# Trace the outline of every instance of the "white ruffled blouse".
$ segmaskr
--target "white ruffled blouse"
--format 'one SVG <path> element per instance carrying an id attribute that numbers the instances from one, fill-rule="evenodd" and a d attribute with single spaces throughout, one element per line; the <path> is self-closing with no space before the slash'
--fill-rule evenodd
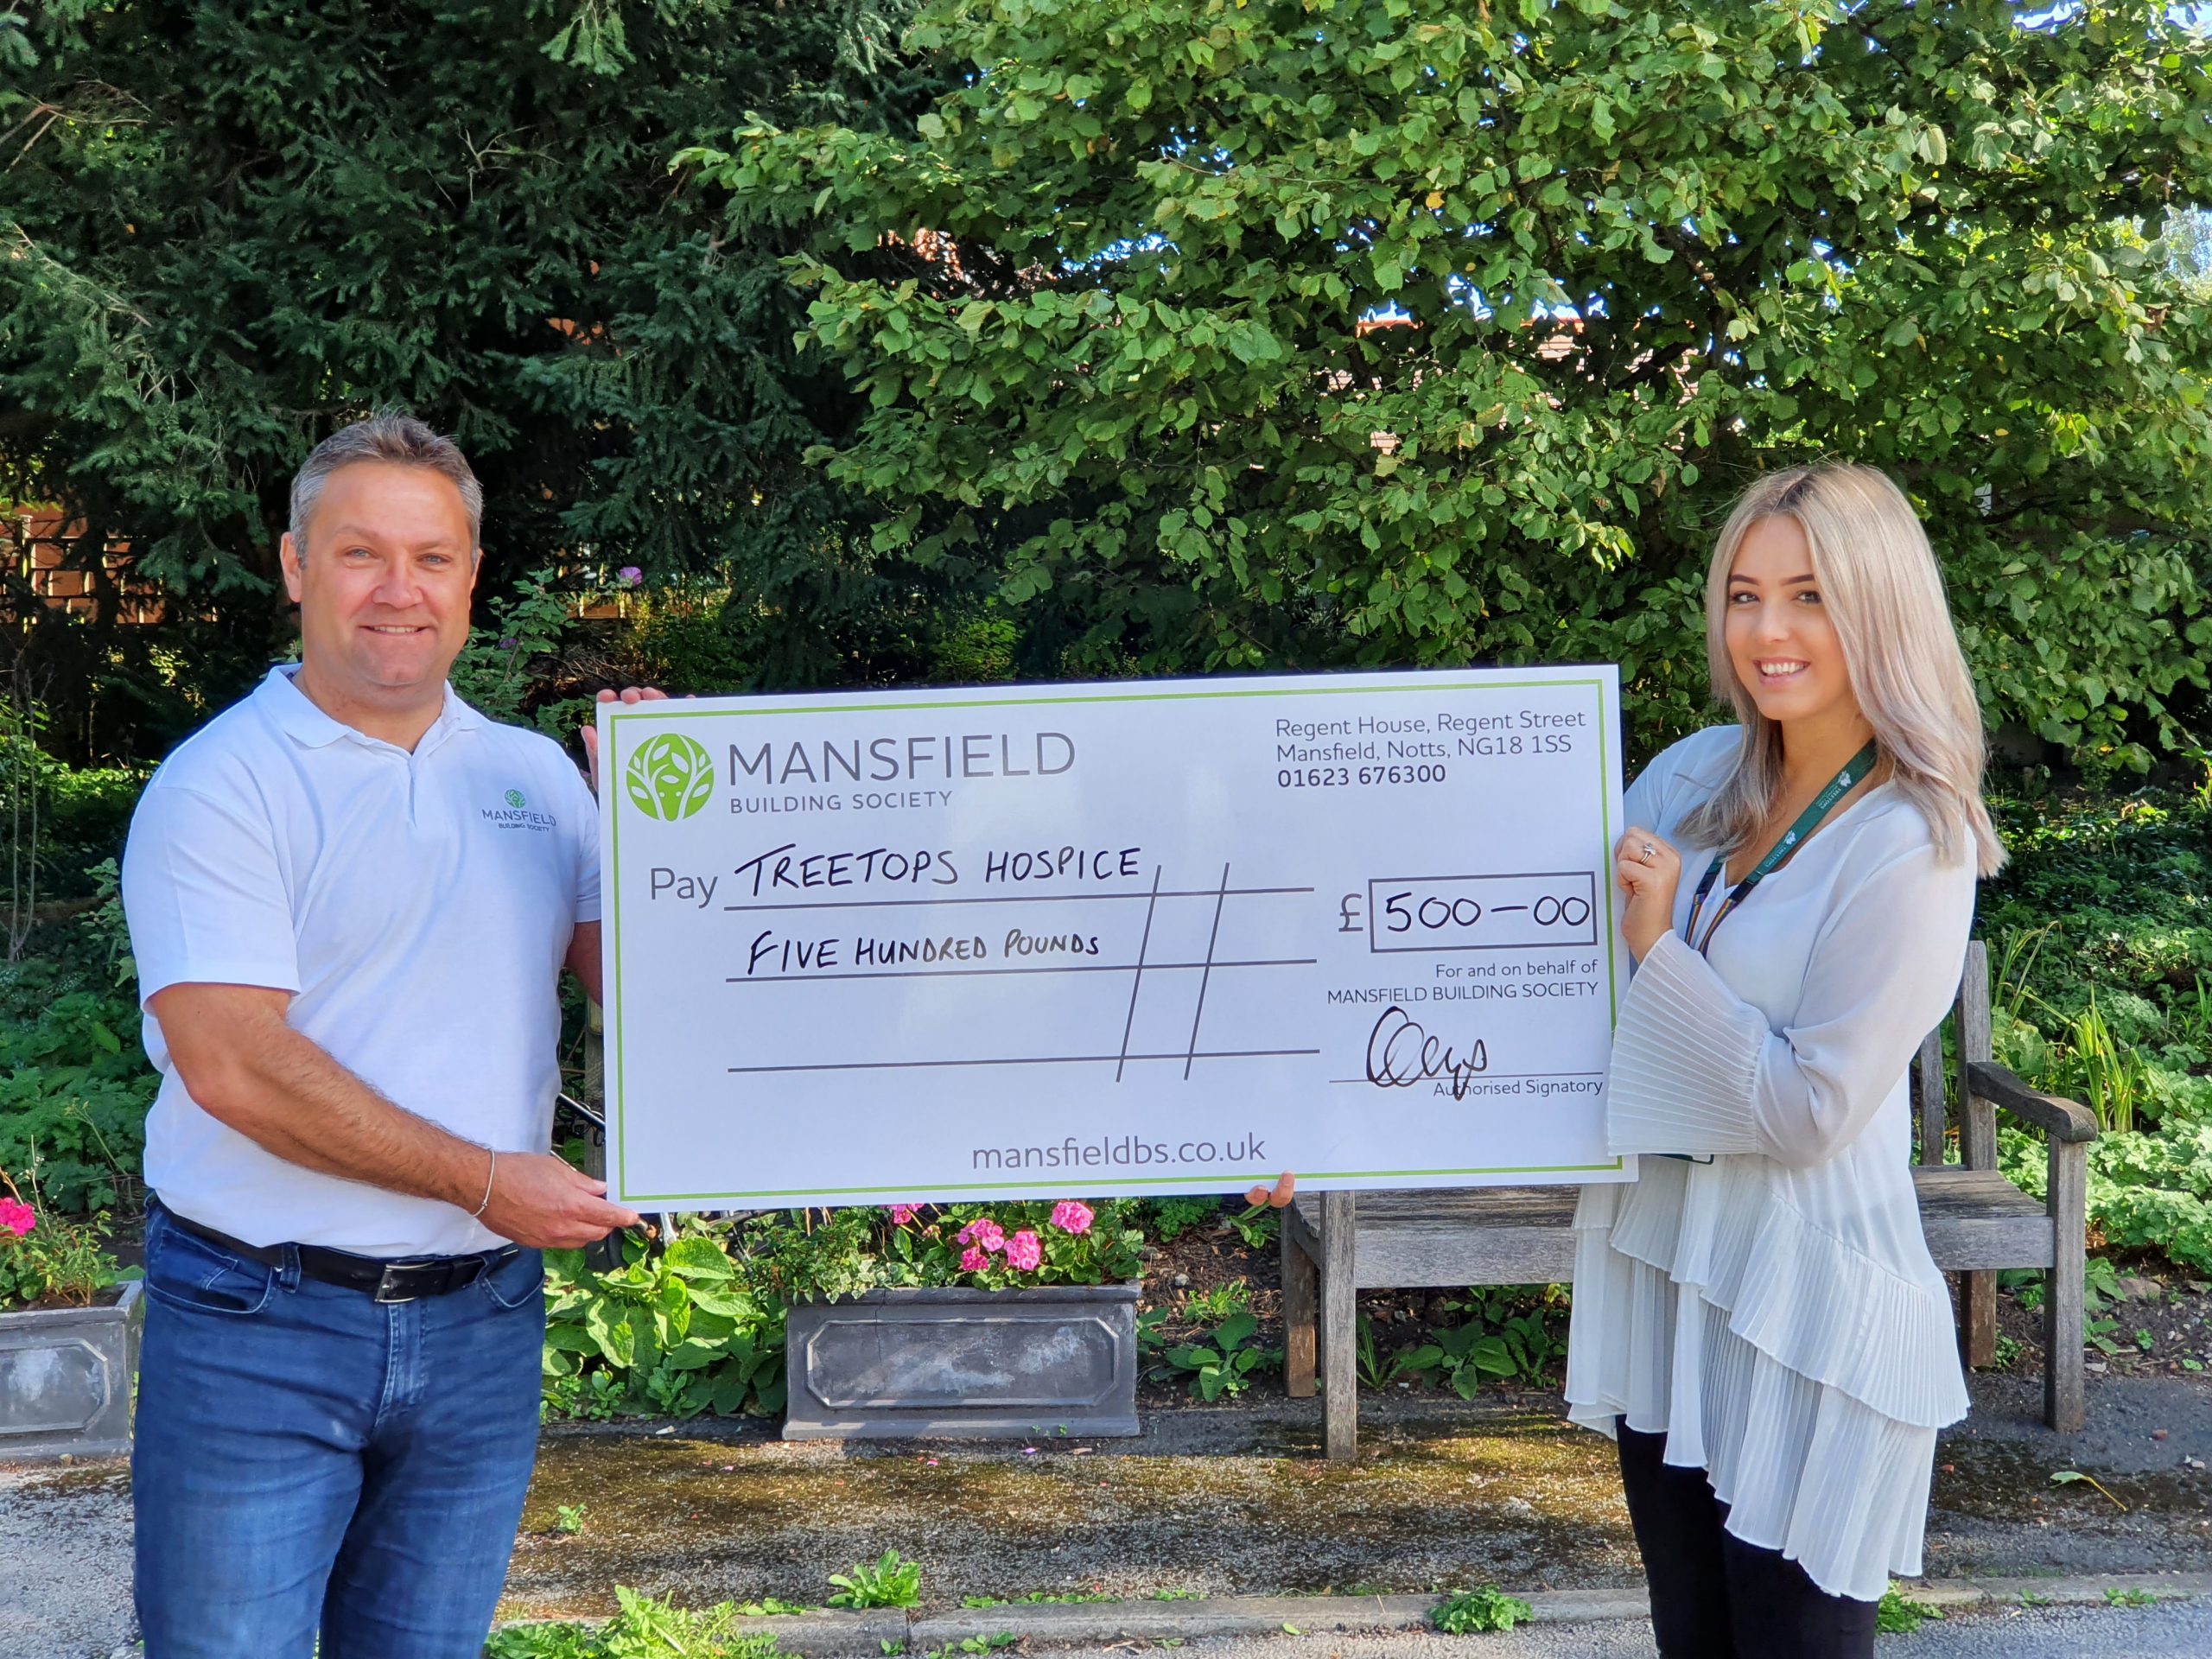
<path id="1" fill-rule="evenodd" d="M 1704 958 L 1681 939 L 1681 926 L 1713 849 L 1682 845 L 1676 827 L 1725 778 L 1741 734 L 1727 726 L 1698 732 L 1656 757 L 1628 792 L 1627 819 L 1669 838 L 1683 855 L 1673 931 L 1637 966 L 1619 1013 L 1607 1085 L 1608 1137 L 1616 1153 L 1711 1154 L 1710 1163 L 1645 1156 L 1636 1182 L 1582 1190 L 1566 1392 L 1571 1421 L 1611 1436 L 1617 1423 L 1666 1436 L 1665 1461 L 1707 1470 L 1733 1535 L 1798 1561 L 1825 1592 L 1878 1599 L 1891 1575 L 1917 1575 L 1936 1431 L 1968 1410 L 1946 1287 L 1927 1251 L 1911 1179 L 1906 1065 L 1953 1000 L 1974 907 L 1972 862 L 1940 863 L 1919 810 L 1885 784 L 1841 809 L 1720 925 Z"/>

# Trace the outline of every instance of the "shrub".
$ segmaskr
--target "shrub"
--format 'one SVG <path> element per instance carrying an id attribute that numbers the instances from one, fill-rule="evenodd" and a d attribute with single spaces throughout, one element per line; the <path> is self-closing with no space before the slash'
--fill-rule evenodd
<path id="1" fill-rule="evenodd" d="M 2013 861 L 1986 891 L 1981 917 L 1999 969 L 1992 1027 L 1997 1058 L 2034 1084 L 2092 1105 L 2104 1131 L 2088 1151 L 2088 1206 L 2091 1228 L 2108 1246 L 2158 1250 L 2195 1273 L 2212 1273 L 2212 795 L 2167 788 L 2115 798 L 1999 796 L 1993 806 Z M 2000 1128 L 1999 1164 L 2018 1185 L 2040 1197 L 2045 1187 L 2044 1146 L 2039 1135 L 2006 1124 Z"/>

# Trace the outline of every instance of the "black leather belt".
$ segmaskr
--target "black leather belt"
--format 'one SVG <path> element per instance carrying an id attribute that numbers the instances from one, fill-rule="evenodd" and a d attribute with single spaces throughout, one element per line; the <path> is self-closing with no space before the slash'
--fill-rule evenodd
<path id="1" fill-rule="evenodd" d="M 287 1251 L 296 1252 L 301 1274 L 317 1281 L 369 1293 L 379 1303 L 399 1303 L 449 1294 L 470 1284 L 520 1255 L 520 1247 L 513 1244 L 475 1255 L 384 1260 L 308 1244 L 252 1245 L 181 1216 L 156 1198 L 152 1204 L 179 1230 L 243 1258 L 280 1271 L 286 1266 Z"/>

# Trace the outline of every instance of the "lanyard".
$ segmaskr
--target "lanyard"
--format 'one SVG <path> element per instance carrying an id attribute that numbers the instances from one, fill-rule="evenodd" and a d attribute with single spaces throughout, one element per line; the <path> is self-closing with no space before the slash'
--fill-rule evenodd
<path id="1" fill-rule="evenodd" d="M 1785 861 L 1798 843 L 1808 836 L 1853 785 L 1871 772 L 1877 758 L 1876 745 L 1870 741 L 1822 790 L 1764 858 L 1725 895 L 1700 939 L 1696 930 L 1702 908 L 1725 867 L 1726 852 L 1714 857 L 1698 887 L 1684 928 L 1684 937 L 1703 956 L 1719 925 L 1751 892 L 1763 879 Z"/>

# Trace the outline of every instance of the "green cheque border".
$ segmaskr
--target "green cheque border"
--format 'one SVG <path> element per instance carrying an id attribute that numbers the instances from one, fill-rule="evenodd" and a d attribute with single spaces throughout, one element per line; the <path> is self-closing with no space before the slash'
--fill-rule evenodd
<path id="1" fill-rule="evenodd" d="M 620 727 L 644 716 L 658 726 L 673 720 L 941 709 L 1000 709 L 1051 705 L 1328 696 L 1385 696 L 1435 692 L 1595 687 L 1599 701 L 1598 764 L 1603 843 L 1611 845 L 1605 678 L 1563 677 L 1529 680 L 1432 681 L 1416 684 L 1343 683 L 1289 687 L 962 697 L 880 702 L 863 692 L 823 702 L 746 709 L 700 709 L 621 705 L 607 711 L 607 751 L 601 767 L 602 789 L 613 790 L 620 775 Z M 1608 1162 L 1588 1165 L 1301 1172 L 1310 1180 L 1615 1173 L 1624 1166 L 1618 1154 Z M 801 1189 L 637 1195 L 639 1204 L 746 1203 L 777 1199 L 899 1197 L 915 1189 L 909 1186 L 815 1187 Z M 603 886 L 610 894 L 612 952 L 615 984 L 620 985 L 621 950 L 621 885 L 618 878 L 622 815 L 618 799 L 610 796 L 610 861 Z M 620 1029 L 621 1009 L 618 995 L 615 1019 L 616 1066 L 611 1081 L 619 1125 L 613 1149 L 618 1190 L 625 1190 L 627 1115 L 618 1109 L 626 1092 L 622 1074 L 628 1052 Z M 1609 1024 L 1618 1025 L 1616 937 L 1612 883 L 1600 881 L 1605 896 Z M 1162 1177 L 1116 1179 L 1115 1187 L 1169 1186 L 1192 1188 L 1222 1178 Z M 957 1191 L 979 1192 L 1035 1187 L 1036 1181 L 957 1184 Z M 1259 1171 L 1233 1179 L 1272 1180 L 1279 1172 Z"/>

